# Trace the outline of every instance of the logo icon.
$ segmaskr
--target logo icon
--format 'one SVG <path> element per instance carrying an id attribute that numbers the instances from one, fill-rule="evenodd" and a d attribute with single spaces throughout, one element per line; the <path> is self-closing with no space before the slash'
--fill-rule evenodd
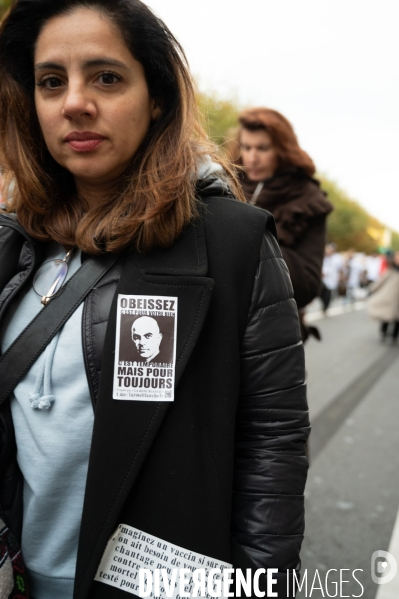
<path id="1" fill-rule="evenodd" d="M 379 551 L 374 552 L 371 559 L 371 574 L 373 582 L 379 585 L 388 583 L 393 580 L 397 572 L 398 567 L 396 560 L 393 555 L 388 552 L 381 550 L 377 550 Z"/>

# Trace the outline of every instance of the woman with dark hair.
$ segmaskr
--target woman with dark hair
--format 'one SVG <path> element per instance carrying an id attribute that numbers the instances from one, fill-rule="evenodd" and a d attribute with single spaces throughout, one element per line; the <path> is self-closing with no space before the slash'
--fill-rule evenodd
<path id="1" fill-rule="evenodd" d="M 271 212 L 275 218 L 278 238 L 283 256 L 289 270 L 294 290 L 294 295 L 299 309 L 307 305 L 318 295 L 321 284 L 321 272 L 324 254 L 326 231 L 326 218 L 332 208 L 314 175 L 315 167 L 312 160 L 300 147 L 292 125 L 281 113 L 268 108 L 252 108 L 243 111 L 239 117 L 239 129 L 237 142 L 233 147 L 233 160 L 244 168 L 241 183 L 247 201 Z"/>
<path id="2" fill-rule="evenodd" d="M 198 121 L 193 86 L 182 49 L 167 28 L 140 0 L 15 0 L 0 29 L 0 166 L 7 182 L 0 221 L 0 380 L 0 508 L 2 517 L 0 579 L 3 596 L 54 599 L 116 598 L 138 593 L 139 569 L 193 567 L 278 568 L 276 588 L 286 597 L 287 569 L 298 569 L 303 530 L 303 492 L 307 469 L 304 447 L 309 427 L 305 392 L 303 350 L 291 284 L 275 238 L 273 218 L 243 202 L 233 173 L 206 137 Z M 264 589 L 265 576 L 253 578 Z"/>

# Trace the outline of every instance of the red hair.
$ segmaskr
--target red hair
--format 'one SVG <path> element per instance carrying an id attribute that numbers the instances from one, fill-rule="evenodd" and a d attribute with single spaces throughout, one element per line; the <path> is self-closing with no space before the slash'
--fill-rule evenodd
<path id="1" fill-rule="evenodd" d="M 251 131 L 264 130 L 269 134 L 279 159 L 279 169 L 294 166 L 298 167 L 311 176 L 315 173 L 315 166 L 312 160 L 309 156 L 299 145 L 297 137 L 291 124 L 283 115 L 275 110 L 262 107 L 257 108 L 252 108 L 243 110 L 238 118 L 240 126 L 237 138 L 238 146 L 236 145 L 235 150 L 236 156 L 231 156 L 237 164 L 242 164 L 241 158 L 237 155 L 240 141 L 240 134 L 242 129 L 246 129 Z"/>

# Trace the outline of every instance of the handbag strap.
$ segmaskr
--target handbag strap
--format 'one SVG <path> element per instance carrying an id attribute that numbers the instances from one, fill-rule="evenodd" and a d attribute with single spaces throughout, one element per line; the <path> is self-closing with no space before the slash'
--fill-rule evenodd
<path id="1" fill-rule="evenodd" d="M 69 318 L 96 284 L 111 267 L 119 257 L 113 254 L 108 254 L 100 257 L 87 259 L 77 271 L 51 300 L 24 329 L 0 358 L 0 379 L 1 383 L 0 400 L 0 406 L 10 394 L 40 355 L 48 344 Z"/>

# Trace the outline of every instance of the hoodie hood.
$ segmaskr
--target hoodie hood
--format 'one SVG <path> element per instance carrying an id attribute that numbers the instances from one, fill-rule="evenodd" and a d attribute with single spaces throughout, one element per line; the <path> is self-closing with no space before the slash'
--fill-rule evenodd
<path id="1" fill-rule="evenodd" d="M 232 198 L 234 197 L 228 183 L 228 178 L 224 170 L 220 164 L 213 162 L 209 156 L 205 156 L 198 165 L 197 172 L 197 180 L 196 187 L 197 191 L 202 197 L 211 196 L 226 196 Z"/>

